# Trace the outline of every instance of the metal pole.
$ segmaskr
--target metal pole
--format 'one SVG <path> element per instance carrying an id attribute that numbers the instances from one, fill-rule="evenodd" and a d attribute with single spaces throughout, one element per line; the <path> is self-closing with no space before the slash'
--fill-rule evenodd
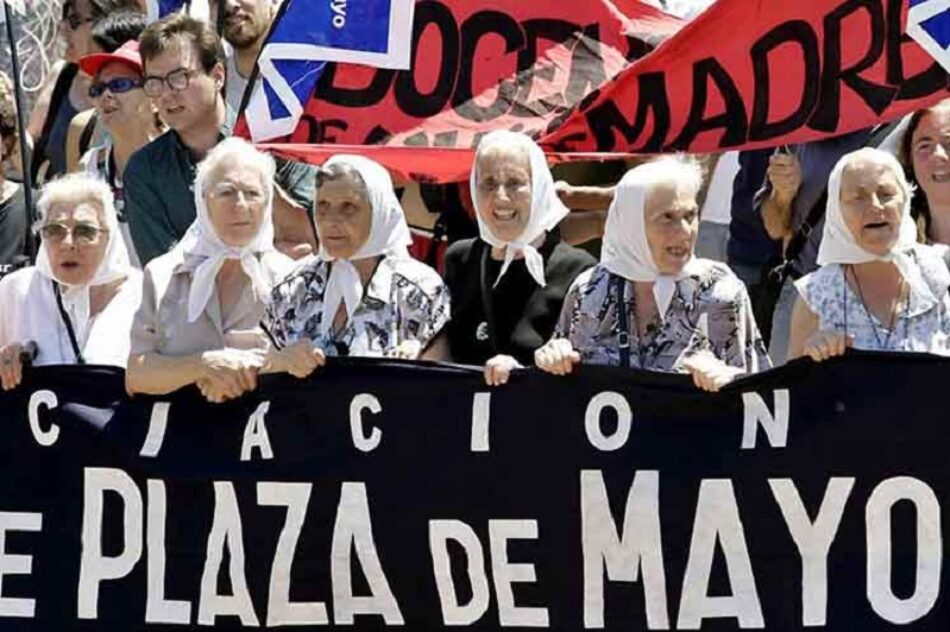
<path id="1" fill-rule="evenodd" d="M 35 245 L 33 235 L 33 219 L 34 215 L 33 194 L 30 154 L 27 144 L 27 137 L 24 108 L 24 102 L 21 85 L 18 53 L 13 30 L 12 15 L 9 4 L 4 0 L 0 0 L 4 13 L 7 37 L 10 44 L 14 90 L 19 138 L 18 142 L 20 150 L 21 168 L 27 217 L 25 241 L 25 252 L 32 262 L 35 256 Z"/>

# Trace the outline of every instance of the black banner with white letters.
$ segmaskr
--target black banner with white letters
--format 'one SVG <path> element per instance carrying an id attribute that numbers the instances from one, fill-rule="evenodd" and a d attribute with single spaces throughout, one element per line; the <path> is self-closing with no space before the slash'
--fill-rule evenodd
<path id="1" fill-rule="evenodd" d="M 477 370 L 443 365 L 347 360 L 333 363 L 306 381 L 267 377 L 258 392 L 226 405 L 210 406 L 190 389 L 169 397 L 125 399 L 120 371 L 76 366 L 34 369 L 20 389 L 0 395 L 4 440 L 0 448 L 0 630 L 176 630 L 191 626 L 227 629 L 288 626 L 419 630 L 528 628 L 634 630 L 946 630 L 950 622 L 947 571 L 943 568 L 950 445 L 944 394 L 948 361 L 916 355 L 855 354 L 820 366 L 804 361 L 737 383 L 718 395 L 701 394 L 687 377 L 588 367 L 565 379 L 522 371 L 505 388 L 486 388 Z"/>

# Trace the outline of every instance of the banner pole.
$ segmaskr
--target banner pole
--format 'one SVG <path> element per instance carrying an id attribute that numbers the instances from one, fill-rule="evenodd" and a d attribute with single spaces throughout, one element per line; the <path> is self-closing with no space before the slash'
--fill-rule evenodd
<path id="1" fill-rule="evenodd" d="M 22 91 L 18 53 L 12 25 L 12 15 L 9 4 L 4 0 L 0 0 L 3 7 L 7 37 L 10 44 L 14 91 L 19 139 L 18 142 L 20 151 L 22 182 L 24 189 L 24 197 L 27 216 L 25 242 L 25 253 L 32 263 L 35 256 L 35 246 L 33 236 L 33 219 L 34 215 L 33 194 L 30 154 L 27 144 L 26 124 L 23 105 L 24 101 Z"/>

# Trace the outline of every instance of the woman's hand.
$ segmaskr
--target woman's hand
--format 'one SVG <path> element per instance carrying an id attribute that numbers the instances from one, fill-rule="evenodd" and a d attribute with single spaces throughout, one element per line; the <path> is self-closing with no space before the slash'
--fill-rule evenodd
<path id="1" fill-rule="evenodd" d="M 243 350 L 227 348 L 222 350 L 205 352 L 201 356 L 201 375 L 196 383 L 204 396 L 213 403 L 217 403 L 236 398 L 244 393 L 255 389 L 257 385 L 257 375 L 265 364 L 265 352 L 258 350 Z"/>
<path id="2" fill-rule="evenodd" d="M 556 375 L 566 375 L 572 372 L 574 365 L 581 363 L 581 356 L 573 347 L 569 339 L 557 338 L 550 341 L 535 351 L 535 364 L 540 370 Z"/>
<path id="3" fill-rule="evenodd" d="M 732 381 L 739 375 L 744 373 L 741 369 L 728 365 L 711 353 L 703 352 L 691 356 L 683 360 L 683 366 L 692 377 L 696 386 L 703 390 L 710 392 L 717 392 L 724 386 Z"/>
<path id="4" fill-rule="evenodd" d="M 396 347 L 386 352 L 385 357 L 389 358 L 411 360 L 418 359 L 422 352 L 422 346 L 420 342 L 416 340 L 408 340 L 402 342 Z"/>
<path id="5" fill-rule="evenodd" d="M 487 361 L 484 367 L 484 376 L 486 384 L 490 386 L 499 386 L 507 383 L 509 379 L 511 370 L 517 368 L 523 368 L 521 364 L 512 356 L 498 354 Z"/>
<path id="6" fill-rule="evenodd" d="M 0 385 L 4 391 L 10 390 L 16 387 L 21 383 L 22 377 L 22 366 L 21 359 L 22 345 L 14 343 L 0 348 Z"/>
<path id="7" fill-rule="evenodd" d="M 318 368 L 324 366 L 326 362 L 326 356 L 322 350 L 314 346 L 310 339 L 302 339 L 280 350 L 270 350 L 267 372 L 283 372 L 288 373 L 298 378 L 305 378 Z"/>
<path id="8" fill-rule="evenodd" d="M 820 362 L 831 358 L 837 356 L 843 355 L 848 347 L 853 347 L 854 341 L 854 336 L 835 331 L 817 331 L 810 336 L 806 341 L 804 347 L 804 354 L 808 355 L 816 362 Z"/>

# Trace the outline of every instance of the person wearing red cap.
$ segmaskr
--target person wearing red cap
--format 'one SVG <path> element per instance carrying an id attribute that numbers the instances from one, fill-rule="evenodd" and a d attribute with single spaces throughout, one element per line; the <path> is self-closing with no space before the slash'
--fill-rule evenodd
<path id="1" fill-rule="evenodd" d="M 93 78 L 89 88 L 89 95 L 95 106 L 98 119 L 109 133 L 109 139 L 103 144 L 89 150 L 83 157 L 81 162 L 86 173 L 105 180 L 113 191 L 122 232 L 130 253 L 134 253 L 127 224 L 123 215 L 124 203 L 122 176 L 129 158 L 133 153 L 160 135 L 163 130 L 152 103 L 142 88 L 143 82 L 142 62 L 137 40 L 129 40 L 112 53 L 99 53 L 85 56 L 80 61 L 81 70 Z"/>

